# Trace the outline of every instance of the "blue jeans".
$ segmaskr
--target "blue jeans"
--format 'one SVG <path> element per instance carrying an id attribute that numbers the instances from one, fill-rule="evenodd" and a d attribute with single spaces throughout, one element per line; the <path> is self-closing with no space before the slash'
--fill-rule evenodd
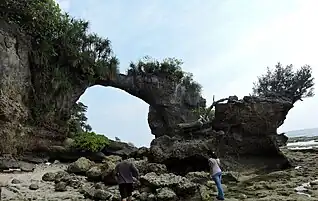
<path id="1" fill-rule="evenodd" d="M 221 172 L 214 174 L 212 177 L 212 178 L 215 183 L 217 187 L 218 192 L 218 196 L 217 197 L 222 200 L 224 199 L 224 194 L 221 182 L 222 180 L 222 172 Z"/>

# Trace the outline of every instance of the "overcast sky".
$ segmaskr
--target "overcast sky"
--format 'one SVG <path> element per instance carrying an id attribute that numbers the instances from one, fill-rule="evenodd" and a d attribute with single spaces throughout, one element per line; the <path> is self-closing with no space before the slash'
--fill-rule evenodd
<path id="1" fill-rule="evenodd" d="M 113 49 L 121 63 L 120 68 L 122 72 L 126 70 L 130 61 L 135 61 L 146 55 L 161 59 L 167 57 L 177 57 L 184 61 L 183 69 L 193 73 L 196 80 L 203 85 L 203 94 L 209 105 L 214 94 L 218 99 L 236 94 L 240 98 L 251 93 L 252 86 L 257 77 L 265 72 L 267 66 L 272 67 L 279 61 L 284 65 L 292 64 L 297 68 L 307 63 L 313 67 L 314 78 L 318 78 L 318 1 L 314 0 L 189 0 L 175 0 L 171 1 L 163 0 L 59 0 L 60 6 L 72 15 L 90 21 L 90 29 L 103 37 L 108 37 L 112 42 Z M 136 146 L 148 145 L 153 138 L 150 132 L 147 121 L 148 105 L 142 101 L 118 89 L 94 86 L 88 89 L 80 99 L 88 108 L 88 122 L 96 132 L 102 133 L 111 138 L 118 137 L 122 140 L 133 142 Z M 297 103 L 288 115 L 284 125 L 279 130 L 280 132 L 298 129 L 317 127 L 318 113 L 318 96 Z"/>

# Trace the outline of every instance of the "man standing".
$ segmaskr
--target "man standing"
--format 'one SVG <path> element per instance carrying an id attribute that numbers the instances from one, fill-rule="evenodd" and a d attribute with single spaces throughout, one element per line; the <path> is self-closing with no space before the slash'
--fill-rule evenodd
<path id="1" fill-rule="evenodd" d="M 126 160 L 124 160 L 116 165 L 115 170 L 116 178 L 119 185 L 119 189 L 122 201 L 130 201 L 132 200 L 132 196 L 134 179 L 138 179 L 139 175 L 139 171 L 138 170 L 133 163 L 130 162 Z"/>

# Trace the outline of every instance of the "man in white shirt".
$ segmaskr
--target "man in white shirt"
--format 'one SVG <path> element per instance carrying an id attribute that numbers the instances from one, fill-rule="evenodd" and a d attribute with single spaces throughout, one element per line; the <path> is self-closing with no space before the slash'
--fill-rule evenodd
<path id="1" fill-rule="evenodd" d="M 210 168 L 210 173 L 211 177 L 215 183 L 218 191 L 218 195 L 216 198 L 219 200 L 224 200 L 224 194 L 221 182 L 222 178 L 222 172 L 220 166 L 220 161 L 214 152 L 210 153 L 211 157 L 208 159 Z"/>

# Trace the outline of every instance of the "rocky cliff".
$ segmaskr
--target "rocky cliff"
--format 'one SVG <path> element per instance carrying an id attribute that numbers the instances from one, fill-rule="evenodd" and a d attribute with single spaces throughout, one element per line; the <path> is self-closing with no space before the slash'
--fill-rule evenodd
<path id="1" fill-rule="evenodd" d="M 17 31 L 17 27 L 11 26 L 2 22 L 0 31 L 0 107 L 0 125 L 1 129 L 0 134 L 1 138 L 0 143 L 0 153 L 16 153 L 21 147 L 25 146 L 23 139 L 27 137 L 28 133 L 26 125 L 30 116 L 30 110 L 28 106 L 29 96 L 31 88 L 31 73 L 29 67 L 28 58 L 29 42 L 26 36 Z M 17 144 L 21 144 L 17 148 Z"/>

